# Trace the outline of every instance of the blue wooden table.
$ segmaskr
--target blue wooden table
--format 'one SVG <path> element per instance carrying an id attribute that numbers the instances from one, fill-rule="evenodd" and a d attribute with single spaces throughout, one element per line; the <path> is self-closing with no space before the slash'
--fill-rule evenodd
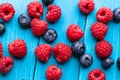
<path id="1" fill-rule="evenodd" d="M 34 0 L 0 0 L 0 4 L 4 2 L 8 2 L 14 5 L 16 12 L 14 17 L 10 22 L 6 23 L 6 31 L 4 35 L 0 36 L 0 42 L 4 43 L 3 44 L 4 57 L 5 56 L 11 56 L 8 51 L 8 44 L 12 41 L 19 38 L 22 39 L 24 39 L 27 44 L 28 50 L 28 52 L 26 56 L 22 59 L 16 59 L 14 58 L 15 63 L 13 69 L 6 75 L 1 75 L 0 73 L 0 80 L 46 80 L 45 73 L 47 67 L 52 64 L 55 64 L 61 68 L 63 72 L 63 74 L 60 80 L 87 80 L 88 72 L 95 68 L 99 68 L 103 70 L 105 72 L 107 79 L 105 80 L 120 80 L 120 70 L 117 69 L 116 62 L 117 58 L 120 57 L 120 24 L 117 24 L 112 21 L 107 24 L 109 28 L 109 29 L 105 38 L 105 40 L 109 41 L 113 46 L 113 52 L 111 56 L 114 59 L 115 63 L 110 69 L 106 70 L 105 70 L 101 67 L 101 63 L 97 56 L 96 56 L 94 48 L 97 41 L 92 37 L 90 30 L 90 25 L 97 21 L 95 16 L 98 9 L 102 7 L 102 6 L 106 6 L 112 9 L 112 10 L 116 8 L 116 7 L 120 7 L 120 0 L 95 0 L 95 8 L 93 12 L 90 15 L 86 16 L 80 13 L 78 8 L 78 4 L 79 0 L 54 0 L 54 3 L 52 3 L 58 5 L 61 7 L 62 11 L 62 16 L 60 20 L 56 23 L 52 24 L 49 23 L 49 28 L 53 28 L 58 32 L 58 36 L 57 40 L 53 43 L 51 45 L 53 46 L 58 43 L 61 42 L 63 42 L 69 45 L 73 44 L 67 39 L 66 34 L 66 30 L 68 26 L 72 23 L 76 23 L 77 24 L 81 27 L 84 32 L 84 36 L 82 40 L 86 45 L 86 53 L 88 53 L 92 55 L 94 59 L 94 61 L 92 65 L 89 68 L 85 69 L 80 66 L 79 60 L 74 57 L 73 57 L 67 62 L 63 64 L 58 64 L 52 54 L 49 61 L 48 62 L 44 64 L 42 63 L 35 57 L 34 52 L 35 47 L 40 44 L 45 43 L 42 37 L 38 38 L 37 38 L 32 34 L 30 29 L 21 29 L 20 25 L 19 25 L 17 20 L 19 15 L 22 13 L 27 13 L 27 4 Z M 45 17 L 47 11 L 47 7 L 44 6 L 44 13 L 41 19 L 46 20 Z M 41 4 L 43 2 L 40 0 Z"/>

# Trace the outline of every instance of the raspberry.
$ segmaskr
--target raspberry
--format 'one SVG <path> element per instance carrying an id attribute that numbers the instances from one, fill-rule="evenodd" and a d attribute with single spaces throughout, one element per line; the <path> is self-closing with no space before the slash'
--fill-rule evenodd
<path id="1" fill-rule="evenodd" d="M 0 41 L 0 58 L 2 58 L 3 53 L 2 44 Z"/>
<path id="2" fill-rule="evenodd" d="M 112 45 L 108 42 L 104 40 L 103 40 L 99 42 L 98 42 L 95 47 L 95 49 L 97 56 L 101 59 L 105 59 L 109 57 L 111 55 L 112 51 Z"/>
<path id="3" fill-rule="evenodd" d="M 48 25 L 47 22 L 46 22 L 42 20 L 37 19 L 33 19 L 31 22 L 32 31 L 35 36 L 39 37 L 45 33 L 47 29 Z"/>
<path id="4" fill-rule="evenodd" d="M 0 18 L 4 21 L 6 22 L 12 19 L 14 15 L 15 11 L 14 6 L 13 8 L 12 4 L 8 3 L 4 3 L 0 5 Z"/>
<path id="5" fill-rule="evenodd" d="M 54 55 L 57 61 L 62 63 L 68 61 L 70 58 L 72 54 L 71 48 L 66 44 L 62 43 L 58 43 L 60 44 L 56 44 L 53 50 L 54 51 Z"/>
<path id="6" fill-rule="evenodd" d="M 98 40 L 103 40 L 105 35 L 106 35 L 107 31 L 108 31 L 108 27 L 104 24 L 99 22 L 97 22 L 93 24 L 92 25 L 90 29 L 92 33 L 93 36 Z"/>
<path id="7" fill-rule="evenodd" d="M 110 8 L 105 7 L 101 7 L 103 8 L 99 9 L 96 15 L 96 17 L 99 22 L 106 23 L 110 21 L 111 19 L 112 21 L 113 15 L 113 14 Z"/>
<path id="8" fill-rule="evenodd" d="M 3 74 L 5 74 L 9 72 L 12 68 L 14 64 L 14 62 L 12 58 L 8 56 L 1 58 L 0 61 L 0 72 Z"/>
<path id="9" fill-rule="evenodd" d="M 75 24 L 71 24 L 68 28 L 66 32 L 67 36 L 68 37 L 70 41 L 76 41 L 80 39 L 81 37 L 82 39 L 83 33 L 79 26 Z"/>
<path id="10" fill-rule="evenodd" d="M 46 71 L 46 74 L 47 80 L 59 80 L 59 78 L 60 78 L 62 74 L 62 70 L 58 67 L 56 65 L 52 65 L 48 67 Z"/>
<path id="11" fill-rule="evenodd" d="M 27 54 L 27 50 L 26 43 L 25 44 L 24 40 L 20 39 L 16 39 L 18 40 L 15 40 L 8 45 L 8 49 L 11 55 L 12 55 L 17 58 L 22 58 Z"/>
<path id="12" fill-rule="evenodd" d="M 91 13 L 94 9 L 94 4 L 95 6 L 94 1 L 95 0 L 80 0 L 80 1 L 78 5 L 78 6 L 80 10 L 83 14 L 87 14 Z"/>
<path id="13" fill-rule="evenodd" d="M 38 46 L 35 50 L 35 54 L 38 59 L 43 62 L 47 62 L 52 52 L 52 47 L 50 45 L 46 44 L 42 44 Z"/>
<path id="14" fill-rule="evenodd" d="M 27 7 L 28 13 L 31 17 L 36 18 L 40 18 L 40 17 L 43 13 L 44 12 L 43 7 L 41 3 L 37 1 L 32 1 L 34 2 L 30 2 Z"/>
<path id="15" fill-rule="evenodd" d="M 48 11 L 46 17 L 46 18 L 48 21 L 53 23 L 54 22 L 58 21 L 60 19 L 61 15 L 61 10 L 59 6 L 51 4 L 51 5 L 48 6 Z"/>
<path id="16" fill-rule="evenodd" d="M 91 71 L 88 76 L 88 80 L 106 80 L 106 76 L 105 76 L 104 72 L 103 72 L 99 69 L 95 69 Z"/>

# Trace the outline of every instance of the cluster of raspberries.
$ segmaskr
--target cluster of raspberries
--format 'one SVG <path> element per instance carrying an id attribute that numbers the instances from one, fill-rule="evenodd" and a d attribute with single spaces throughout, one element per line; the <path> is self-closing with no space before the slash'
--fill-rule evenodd
<path id="1" fill-rule="evenodd" d="M 48 35 L 44 38 L 48 37 L 47 38 L 50 42 L 54 41 L 57 35 L 54 29 L 48 29 L 48 23 L 46 21 L 39 19 L 42 15 L 44 11 L 44 9 L 42 5 L 39 1 L 32 1 L 34 2 L 30 2 L 27 7 L 28 15 L 26 14 L 21 14 L 18 19 L 19 24 L 24 28 L 28 26 L 31 26 L 31 30 L 34 35 L 38 37 L 42 36 L 43 34 Z M 54 55 L 57 61 L 60 62 L 66 62 L 70 58 L 72 53 L 71 49 L 68 45 L 63 43 L 59 43 L 52 49 L 52 47 L 50 45 L 46 44 L 39 45 L 35 50 L 35 54 L 39 60 L 41 60 L 43 62 L 47 62 L 51 54 L 52 50 L 53 50 L 54 51 Z M 23 58 L 27 53 L 27 47 L 25 41 L 21 39 L 19 39 L 12 41 L 8 46 L 8 50 L 10 54 L 14 57 L 19 58 Z M 61 15 L 61 10 L 59 6 L 51 4 L 52 2 L 52 0 L 51 1 L 47 1 L 43 0 L 43 3 L 47 5 L 48 7 L 48 11 L 46 15 L 46 19 L 47 21 L 52 23 L 56 22 L 60 19 Z M 4 74 L 8 73 L 12 68 L 14 64 L 14 60 L 10 57 L 9 56 L 3 57 L 2 58 L 3 54 L 2 47 L 2 43 L 0 43 L 0 72 Z M 12 4 L 8 3 L 4 3 L 0 5 L 0 18 L 5 22 L 6 22 L 10 21 L 13 17 L 15 13 L 15 10 Z M 51 65 L 46 71 L 46 76 L 48 80 L 54 80 L 59 79 L 62 74 L 62 73 L 61 69 L 54 65 Z M 4 27 L 5 30 L 5 24 L 4 26 L 1 22 L 0 26 Z"/>
<path id="2" fill-rule="evenodd" d="M 8 45 L 8 50 L 10 54 L 17 58 L 22 58 L 27 54 L 27 50 L 26 43 L 25 44 L 24 40 L 20 39 L 16 39 L 18 40 L 15 40 Z M 14 60 L 9 56 L 3 56 L 3 47 L 1 42 L 0 44 L 0 72 L 3 74 L 5 74 L 9 72 L 12 68 L 14 64 Z"/>
<path id="3" fill-rule="evenodd" d="M 44 11 L 43 5 L 38 1 L 32 1 L 34 2 L 30 2 L 27 7 L 28 15 L 27 14 L 21 15 L 21 18 L 20 16 L 18 21 L 20 25 L 25 27 L 30 26 L 31 26 L 31 30 L 35 36 L 39 37 L 41 36 L 47 31 L 48 27 L 48 23 L 46 21 L 39 19 L 42 15 Z M 6 22 L 10 21 L 13 17 L 15 13 L 15 10 L 12 4 L 8 3 L 4 3 L 0 5 L 0 18 L 5 22 Z M 60 19 L 61 15 L 61 8 L 59 6 L 52 4 L 51 3 L 48 7 L 48 10 L 46 15 L 46 19 L 47 21 L 52 23 L 56 22 Z"/>
<path id="4" fill-rule="evenodd" d="M 111 19 L 112 21 L 113 15 L 113 13 L 111 9 L 106 7 L 103 7 L 99 9 L 96 14 L 96 19 L 97 17 L 98 22 L 93 23 L 90 28 L 90 30 L 93 36 L 98 42 L 95 47 L 95 51 L 98 57 L 103 60 L 104 59 L 110 58 L 108 57 L 111 55 L 113 47 L 112 49 L 112 46 L 108 41 L 104 40 L 104 38 L 108 30 L 108 28 L 106 24 L 104 23 L 108 23 Z M 94 4 L 95 5 L 93 0 L 80 0 L 79 4 L 79 8 L 82 13 L 87 14 L 91 13 L 94 8 Z"/>
<path id="5" fill-rule="evenodd" d="M 33 18 L 31 21 L 31 24 L 30 24 L 32 32 L 35 36 L 40 37 L 41 36 L 47 31 L 48 27 L 48 23 L 46 21 L 38 19 L 42 16 L 42 15 L 44 11 L 43 7 L 41 3 L 37 1 L 32 1 L 34 2 L 30 2 L 27 7 L 27 9 L 29 16 Z M 48 10 L 46 16 L 46 20 L 52 23 L 53 23 L 59 20 L 61 16 L 61 11 L 60 7 L 56 5 L 51 4 L 48 6 Z"/>
<path id="6" fill-rule="evenodd" d="M 95 51 L 98 57 L 102 60 L 108 59 L 110 56 L 112 52 L 112 46 L 109 42 L 104 40 L 104 38 L 108 30 L 108 28 L 106 24 L 107 23 L 113 19 L 111 18 L 117 19 L 117 23 L 118 22 L 120 21 L 119 15 L 118 17 L 115 16 L 120 14 L 120 9 L 116 9 L 113 13 L 112 10 L 110 8 L 106 7 L 102 7 L 97 11 L 96 16 L 98 22 L 93 23 L 90 28 L 90 30 L 94 38 L 99 41 L 96 45 L 95 47 Z M 55 31 L 53 30 L 49 30 L 47 33 L 48 28 L 48 24 L 46 21 L 39 19 L 43 14 L 44 10 L 43 5 L 38 1 L 32 1 L 34 2 L 30 2 L 27 6 L 28 15 L 23 14 L 22 13 L 18 19 L 19 24 L 24 27 L 29 26 L 31 26 L 31 30 L 34 35 L 38 37 L 43 36 L 46 32 L 47 38 L 56 40 L 55 39 L 57 35 Z M 39 60 L 43 62 L 47 62 L 49 59 L 52 53 L 53 52 L 55 59 L 60 63 L 66 62 L 67 61 L 71 58 L 72 54 L 73 53 L 71 47 L 66 44 L 62 43 L 58 43 L 52 49 L 52 46 L 48 44 L 41 44 L 36 47 L 34 52 L 36 56 Z M 25 41 L 21 39 L 19 39 L 12 41 L 8 46 L 8 50 L 11 55 L 17 58 L 23 58 L 27 53 L 27 47 Z M 56 22 L 60 19 L 61 15 L 62 14 L 61 9 L 59 6 L 51 4 L 54 1 L 52 0 L 42 0 L 44 4 L 48 6 L 48 10 L 46 15 L 46 19 L 47 21 L 52 23 Z M 83 36 L 84 35 L 82 29 L 76 24 L 70 24 L 66 31 L 66 34 L 68 38 L 71 42 L 74 42 L 80 40 Z M 7 56 L 3 57 L 3 52 L 2 43 L 0 43 L 0 72 L 4 74 L 8 73 L 12 68 L 14 63 L 14 61 L 11 57 Z M 13 17 L 15 13 L 15 10 L 12 4 L 8 3 L 2 3 L 4 4 L 0 4 L 0 18 L 5 22 L 6 22 L 10 21 Z M 94 9 L 95 5 L 94 0 L 80 0 L 78 4 L 79 9 L 83 14 L 87 15 L 91 13 Z M 52 65 L 48 67 L 46 71 L 46 76 L 48 80 L 57 80 L 61 77 L 62 73 L 62 70 L 58 67 L 56 65 Z M 106 80 L 106 77 L 104 73 L 99 69 L 94 69 L 89 73 L 88 78 L 90 80 Z M 77 47 L 76 46 L 74 47 L 78 49 L 79 46 L 81 46 L 81 51 L 83 50 L 82 47 L 84 47 L 85 46 L 81 43 L 76 43 Z M 93 59 L 91 58 L 93 57 L 86 55 L 81 58 L 83 58 L 82 61 L 83 61 L 85 57 Z M 52 39 L 51 36 L 47 37 L 52 33 Z M 111 64 L 108 64 L 107 67 L 109 66 L 110 68 Z M 104 63 L 103 66 L 107 66 Z M 93 62 L 89 60 L 91 63 Z M 109 59 L 108 62 L 110 63 Z"/>
<path id="7" fill-rule="evenodd" d="M 93 23 L 90 28 L 90 30 L 94 38 L 98 41 L 95 47 L 95 51 L 97 56 L 102 60 L 102 64 L 103 68 L 105 68 L 106 69 L 111 67 L 114 63 L 113 59 L 111 58 L 110 57 L 111 54 L 113 49 L 112 45 L 108 42 L 109 41 L 104 40 L 104 38 L 108 30 L 108 26 L 105 24 L 111 21 L 113 19 L 118 22 L 120 21 L 120 17 L 118 17 L 120 14 L 120 8 L 116 8 L 112 13 L 112 10 L 110 8 L 103 6 L 105 7 L 100 8 L 97 12 L 96 14 L 96 18 L 98 22 Z M 79 8 L 82 13 L 86 15 L 87 13 L 87 15 L 91 13 L 94 9 L 95 4 L 94 1 L 95 0 L 80 0 L 80 1 L 78 5 Z M 106 80 L 106 77 L 104 73 L 99 69 L 95 69 L 91 71 L 88 76 L 88 80 Z M 73 39 L 70 38 L 70 40 L 74 41 L 73 40 Z M 74 39 L 76 39 L 75 36 Z M 69 36 L 68 37 L 69 39 Z M 119 63 L 119 60 L 118 61 Z"/>
<path id="8" fill-rule="evenodd" d="M 57 36 L 57 34 L 55 30 L 53 29 L 49 29 L 48 27 L 48 23 L 46 21 L 39 19 L 42 15 L 44 11 L 43 7 L 41 3 L 37 1 L 32 1 L 34 2 L 30 2 L 27 7 L 28 15 L 33 18 L 32 19 L 30 22 L 31 30 L 34 35 L 38 37 L 44 36 L 43 37 L 43 39 L 48 43 L 54 42 L 56 40 Z M 61 15 L 62 14 L 61 9 L 58 5 L 50 4 L 49 3 L 46 16 L 46 20 L 51 23 L 55 23 L 56 22 L 60 19 Z M 51 46 L 48 47 L 48 45 L 41 45 L 37 48 L 36 49 L 35 53 L 39 60 L 44 61 L 42 62 L 46 62 L 48 59 L 50 55 L 52 50 Z M 43 3 L 47 3 L 48 5 L 47 1 L 45 1 L 43 0 Z M 19 19 L 19 23 L 22 24 L 24 23 L 20 23 L 20 20 Z M 41 49 L 43 50 L 40 50 Z"/>
<path id="9" fill-rule="evenodd" d="M 48 44 L 40 44 L 40 45 L 36 47 L 35 52 L 36 57 L 41 61 L 43 62 L 47 62 L 50 57 L 50 56 L 53 51 L 54 55 L 54 56 L 58 62 L 62 63 L 65 62 L 70 59 L 71 55 L 72 55 L 72 51 L 70 47 L 66 44 L 62 43 L 59 43 L 55 45 L 53 49 L 51 48 L 53 47 Z"/>
<path id="10" fill-rule="evenodd" d="M 12 4 L 8 3 L 4 3 L 0 5 L 0 18 L 4 21 L 6 22 L 11 20 L 13 17 L 15 13 L 15 10 Z M 28 12 L 29 16 L 31 16 L 33 18 L 38 18 L 39 19 L 42 15 L 44 11 L 43 7 L 41 3 L 37 1 L 32 1 L 34 2 L 30 2 L 27 7 Z M 46 15 L 46 19 L 50 22 L 56 22 L 58 19 L 59 21 L 59 19 L 61 16 L 61 10 L 59 6 L 51 4 L 51 5 L 48 6 L 48 11 Z"/>
<path id="11" fill-rule="evenodd" d="M 72 54 L 72 50 L 71 49 L 68 45 L 63 43 L 58 43 L 60 44 L 56 44 L 54 48 L 48 44 L 40 44 L 40 45 L 36 47 L 35 52 L 36 57 L 41 61 L 43 62 L 47 62 L 50 57 L 50 56 L 52 52 L 52 50 L 57 61 L 61 63 L 65 62 L 69 60 Z M 23 58 L 27 53 L 27 47 L 25 41 L 21 39 L 19 39 L 12 41 L 8 46 L 8 50 L 11 55 L 16 58 Z M 2 43 L 0 43 L 0 72 L 4 74 L 8 73 L 8 71 L 10 71 L 12 69 L 14 62 L 12 58 L 8 56 L 4 57 L 2 57 L 3 55 Z M 47 76 L 48 80 L 52 80 L 60 78 L 60 77 L 62 74 L 62 70 L 56 66 L 54 65 L 50 65 L 52 66 L 49 66 L 46 72 L 46 78 Z"/>
<path id="12" fill-rule="evenodd" d="M 34 2 L 30 2 L 27 7 L 28 13 L 32 18 L 40 18 L 44 11 L 43 7 L 41 3 L 37 1 L 32 1 Z M 46 19 L 50 22 L 56 22 L 58 19 L 59 21 L 59 19 L 61 16 L 61 10 L 59 6 L 51 4 L 51 5 L 48 6 L 48 11 L 46 15 Z"/>
<path id="13" fill-rule="evenodd" d="M 110 54 L 111 55 L 113 47 L 112 49 L 112 46 L 108 41 L 104 40 L 104 38 L 108 30 L 108 28 L 106 24 L 99 22 L 97 22 L 92 24 L 90 29 L 93 36 L 93 37 L 99 41 L 96 45 L 95 48 L 96 53 L 99 58 L 103 60 L 104 59 L 109 58 Z"/>

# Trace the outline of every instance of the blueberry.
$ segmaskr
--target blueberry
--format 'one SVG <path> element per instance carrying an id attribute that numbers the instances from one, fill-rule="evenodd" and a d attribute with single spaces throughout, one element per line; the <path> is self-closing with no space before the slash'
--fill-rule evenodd
<path id="1" fill-rule="evenodd" d="M 120 70 L 120 56 L 117 61 L 117 65 Z"/>
<path id="2" fill-rule="evenodd" d="M 118 23 L 119 21 L 120 23 L 120 8 L 115 8 L 117 9 L 113 10 L 113 18 L 114 22 Z"/>
<path id="3" fill-rule="evenodd" d="M 74 56 L 79 57 L 84 54 L 85 50 L 85 46 L 83 42 L 82 42 L 77 41 L 73 43 L 71 48 Z"/>
<path id="4" fill-rule="evenodd" d="M 106 58 L 108 59 L 104 59 L 102 62 L 102 66 L 104 69 L 108 69 L 109 68 L 114 64 L 114 60 L 111 58 Z"/>
<path id="5" fill-rule="evenodd" d="M 6 30 L 5 24 L 2 22 L 0 22 L 0 35 L 2 35 Z"/>
<path id="6" fill-rule="evenodd" d="M 47 6 L 51 4 L 52 4 L 53 0 L 42 0 L 45 5 Z"/>
<path id="7" fill-rule="evenodd" d="M 57 32 L 53 29 L 48 29 L 43 36 L 43 38 L 47 43 L 51 43 L 55 41 L 57 37 Z"/>
<path id="8" fill-rule="evenodd" d="M 31 17 L 26 14 L 22 14 L 18 17 L 18 21 L 22 28 L 27 28 L 29 25 L 30 27 Z"/>
<path id="9" fill-rule="evenodd" d="M 82 66 L 82 67 L 86 68 L 90 66 L 93 62 L 93 57 L 91 55 L 87 54 L 83 54 L 80 58 L 80 63 Z"/>

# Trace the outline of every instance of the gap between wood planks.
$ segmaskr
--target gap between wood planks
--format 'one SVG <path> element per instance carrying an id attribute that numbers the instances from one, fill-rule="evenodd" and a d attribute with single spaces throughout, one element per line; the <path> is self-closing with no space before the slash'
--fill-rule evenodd
<path id="1" fill-rule="evenodd" d="M 35 58 L 35 62 L 33 75 L 33 80 L 34 80 L 36 71 L 37 59 L 38 58 Z M 37 46 L 36 47 L 39 45 L 40 41 L 41 36 L 40 38 L 39 36 Z M 41 17 L 41 19 L 43 19 L 44 13 L 43 14 Z M 44 5 L 43 6 L 45 9 Z"/>
<path id="2" fill-rule="evenodd" d="M 35 80 L 36 67 L 37 63 L 37 58 L 35 58 L 35 62 L 33 75 L 33 80 Z M 39 45 L 40 41 L 41 36 L 40 38 L 39 36 L 37 46 Z M 42 20 L 45 14 L 44 12 L 43 15 L 42 14 L 41 18 Z M 43 5 L 44 11 L 45 9 L 45 5 Z M 43 1 L 41 0 L 40 0 L 41 2 Z M 37 0 L 37 1 L 38 1 L 39 0 Z"/>
<path id="3" fill-rule="evenodd" d="M 86 33 L 86 29 L 87 19 L 88 15 L 85 15 L 85 19 L 84 28 L 84 34 L 82 42 L 83 41 L 84 42 L 85 35 Z M 78 80 L 79 80 L 80 70 L 80 65 L 79 63 L 79 67 L 78 76 Z"/>
<path id="4" fill-rule="evenodd" d="M 35 75 L 36 71 L 37 59 L 35 56 L 35 62 L 33 75 L 33 80 L 34 80 Z M 37 45 L 39 45 L 40 38 L 39 37 Z M 43 18 L 43 17 L 42 16 L 42 18 Z"/>

